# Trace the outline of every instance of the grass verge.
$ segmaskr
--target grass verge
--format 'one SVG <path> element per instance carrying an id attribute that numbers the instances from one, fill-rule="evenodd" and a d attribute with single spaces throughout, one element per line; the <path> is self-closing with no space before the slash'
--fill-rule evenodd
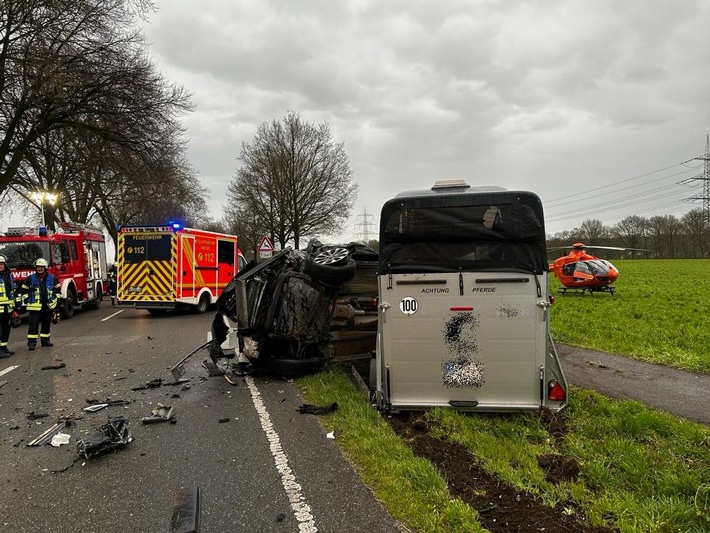
<path id="1" fill-rule="evenodd" d="M 584 513 L 593 524 L 613 526 L 625 533 L 678 531 L 698 533 L 710 530 L 710 488 L 710 431 L 707 427 L 647 408 L 637 402 L 611 400 L 591 391 L 573 389 L 570 408 L 561 415 L 566 429 L 563 434 L 550 431 L 538 414 L 493 415 L 481 414 L 468 415 L 445 409 L 433 409 L 425 414 L 440 433 L 466 447 L 486 470 L 516 487 L 536 495 L 549 505 L 561 504 L 572 513 Z M 340 403 L 338 411 L 322 418 L 325 428 L 336 431 L 338 444 L 356 467 L 361 477 L 393 517 L 415 530 L 428 532 L 483 531 L 472 508 L 450 496 L 444 479 L 429 462 L 418 457 L 395 435 L 386 422 L 353 387 L 344 370 L 334 367 L 297 381 L 307 402 L 315 404 Z M 556 484 L 549 483 L 537 460 L 538 455 L 553 453 L 571 457 L 580 464 L 580 474 L 575 480 Z"/>

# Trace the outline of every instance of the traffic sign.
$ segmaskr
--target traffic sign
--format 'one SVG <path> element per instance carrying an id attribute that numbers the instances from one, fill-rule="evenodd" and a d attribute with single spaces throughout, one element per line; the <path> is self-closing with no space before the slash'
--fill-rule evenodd
<path id="1" fill-rule="evenodd" d="M 267 236 L 263 236 L 261 239 L 257 248 L 257 251 L 261 253 L 266 253 L 275 252 L 274 247 L 270 240 Z"/>

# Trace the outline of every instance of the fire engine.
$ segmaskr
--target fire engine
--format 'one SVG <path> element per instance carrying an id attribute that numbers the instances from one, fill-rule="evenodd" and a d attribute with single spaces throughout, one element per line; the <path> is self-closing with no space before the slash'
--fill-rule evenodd
<path id="1" fill-rule="evenodd" d="M 0 238 L 0 254 L 6 257 L 16 284 L 21 284 L 34 270 L 34 261 L 39 258 L 45 258 L 49 264 L 49 270 L 58 280 L 61 285 L 60 314 L 63 319 L 70 319 L 74 314 L 75 309 L 79 304 L 85 309 L 99 309 L 103 295 L 108 289 L 106 250 L 106 239 L 102 230 L 84 225 L 67 222 L 61 222 L 56 232 L 49 230 L 46 226 L 32 227 L 10 227 Z"/>
<path id="2" fill-rule="evenodd" d="M 178 223 L 166 225 L 128 225 L 118 227 L 117 248 L 117 306 L 148 310 L 152 314 L 161 314 L 168 310 L 188 308 L 197 313 L 204 313 L 214 303 L 227 285 L 246 262 L 239 249 L 237 236 L 183 227 Z"/>

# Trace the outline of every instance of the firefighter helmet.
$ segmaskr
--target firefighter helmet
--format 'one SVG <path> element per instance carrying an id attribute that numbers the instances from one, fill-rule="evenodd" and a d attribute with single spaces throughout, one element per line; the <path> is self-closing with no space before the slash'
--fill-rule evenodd
<path id="1" fill-rule="evenodd" d="M 34 266 L 37 267 L 48 267 L 48 263 L 46 259 L 42 258 L 38 258 L 34 263 Z"/>
<path id="2" fill-rule="evenodd" d="M 4 255 L 0 255 L 0 263 L 4 263 L 6 264 L 7 262 L 6 257 Z"/>

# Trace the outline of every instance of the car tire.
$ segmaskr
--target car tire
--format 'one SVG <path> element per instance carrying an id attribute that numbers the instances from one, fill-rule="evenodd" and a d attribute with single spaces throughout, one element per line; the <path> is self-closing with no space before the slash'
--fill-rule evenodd
<path id="1" fill-rule="evenodd" d="M 335 266 L 345 264 L 350 255 L 350 251 L 346 247 L 328 246 L 324 246 L 319 248 L 313 257 L 313 261 L 317 264 Z"/>
<path id="2" fill-rule="evenodd" d="M 325 366 L 325 361 L 321 358 L 315 357 L 306 359 L 271 359 L 267 362 L 266 367 L 267 372 L 272 375 L 287 379 L 293 379 L 315 373 L 321 370 Z"/>
<path id="3" fill-rule="evenodd" d="M 309 257 L 306 261 L 304 267 L 304 272 L 315 280 L 332 287 L 336 287 L 353 278 L 355 274 L 356 264 L 354 260 L 350 258 L 346 258 L 341 264 L 326 264 L 316 262 L 314 258 Z"/>

